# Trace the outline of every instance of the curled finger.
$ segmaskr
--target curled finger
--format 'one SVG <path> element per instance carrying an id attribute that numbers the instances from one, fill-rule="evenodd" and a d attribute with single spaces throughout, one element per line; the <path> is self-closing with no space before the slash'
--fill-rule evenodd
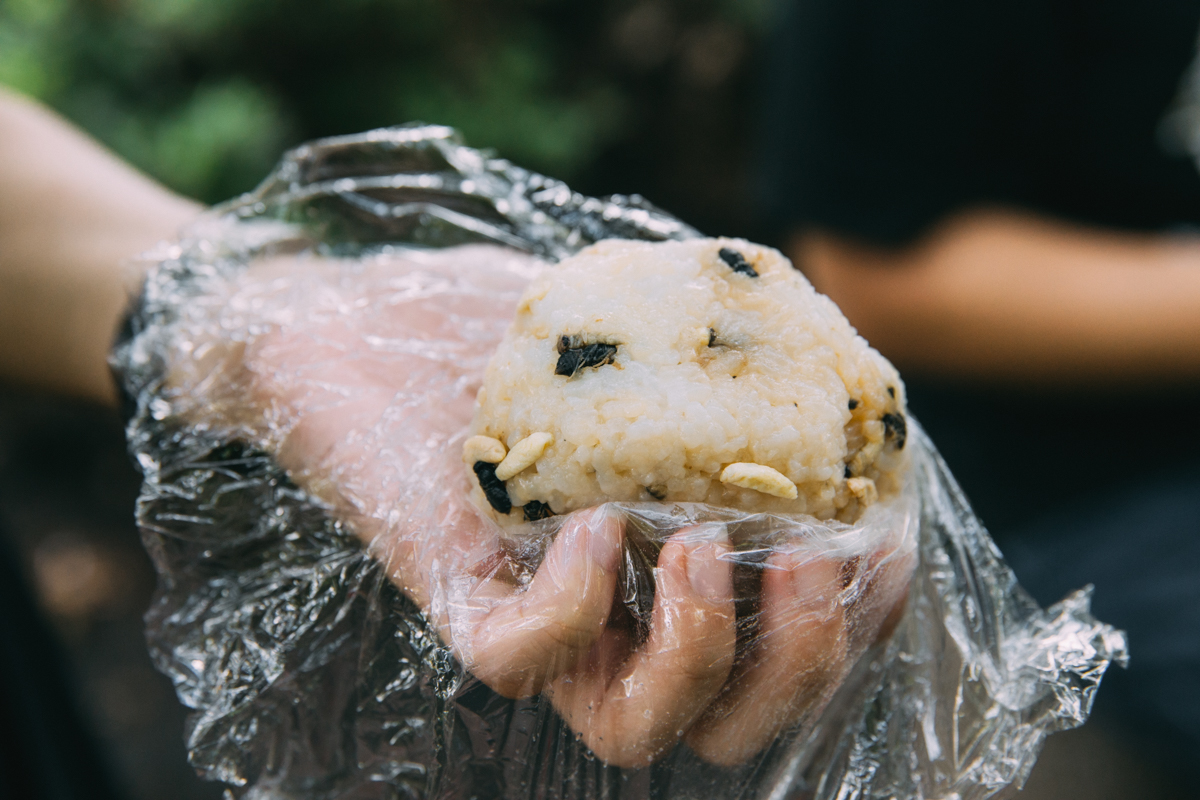
<path id="1" fill-rule="evenodd" d="M 741 764 L 768 745 L 782 731 L 805 715 L 817 712 L 835 688 L 846 668 L 847 640 L 839 595 L 842 589 L 841 563 L 813 554 L 775 554 L 769 559 L 763 572 L 760 622 L 757 641 L 726 689 L 687 736 L 688 743 L 704 760 L 723 765 Z"/>
<path id="2" fill-rule="evenodd" d="M 649 636 L 643 645 L 631 653 L 620 650 L 625 641 L 616 631 L 600 640 L 579 667 L 555 681 L 550 691 L 555 707 L 595 754 L 605 762 L 626 767 L 646 766 L 675 744 L 719 693 L 732 668 L 736 637 L 730 550 L 724 526 L 709 525 L 681 530 L 663 546 L 655 573 L 655 600 Z"/>
<path id="3" fill-rule="evenodd" d="M 463 665 L 499 693 L 510 698 L 539 694 L 546 682 L 571 669 L 603 633 L 613 601 L 623 541 L 623 523 L 603 506 L 573 515 L 566 521 L 526 589 L 491 577 L 469 588 L 465 597 L 450 602 L 448 637 Z"/>

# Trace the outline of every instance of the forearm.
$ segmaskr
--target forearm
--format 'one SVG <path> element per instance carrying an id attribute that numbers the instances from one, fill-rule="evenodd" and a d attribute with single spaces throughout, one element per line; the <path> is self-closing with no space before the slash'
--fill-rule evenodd
<path id="1" fill-rule="evenodd" d="M 836 300 L 863 335 L 903 368 L 954 377 L 997 378 L 1038 383 L 1127 382 L 1141 378 L 1200 379 L 1200 240 L 1110 233 L 1001 212 L 981 211 L 955 216 L 918 244 L 901 251 L 874 250 L 825 233 L 809 232 L 794 240 L 793 254 L 818 287 Z"/>
<path id="2" fill-rule="evenodd" d="M 120 314 L 142 277 L 129 258 L 172 235 L 199 210 L 199 205 L 174 195 L 133 170 L 68 123 L 35 104 L 0 90 L 0 378 L 111 403 L 114 395 L 105 360 Z"/>

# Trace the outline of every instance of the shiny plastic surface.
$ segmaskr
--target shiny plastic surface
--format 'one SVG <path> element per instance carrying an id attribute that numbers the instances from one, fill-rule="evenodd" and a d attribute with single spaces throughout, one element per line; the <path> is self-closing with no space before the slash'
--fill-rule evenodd
<path id="1" fill-rule="evenodd" d="M 137 519 L 160 574 L 159 594 L 147 617 L 152 656 L 193 712 L 186 736 L 192 764 L 239 796 L 259 798 L 978 798 L 1007 795 L 1026 778 L 1046 734 L 1083 723 L 1106 666 L 1126 658 L 1124 635 L 1090 617 L 1086 590 L 1044 611 L 1021 590 L 920 427 L 912 425 L 910 478 L 904 493 L 875 505 L 854 525 L 733 512 L 697 505 L 631 504 L 534 522 L 521 538 L 503 537 L 468 505 L 461 445 L 482 371 L 528 279 L 554 261 L 601 238 L 681 239 L 699 234 L 637 198 L 594 199 L 460 144 L 449 129 L 424 125 L 327 140 L 296 149 L 257 191 L 206 214 L 181 241 L 161 250 L 113 362 L 130 400 L 129 444 L 145 475 Z"/>

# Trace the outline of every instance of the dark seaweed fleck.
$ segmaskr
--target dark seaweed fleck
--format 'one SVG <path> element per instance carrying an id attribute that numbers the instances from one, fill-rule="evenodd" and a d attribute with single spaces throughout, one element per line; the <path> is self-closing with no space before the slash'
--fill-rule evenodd
<path id="1" fill-rule="evenodd" d="M 663 500 L 666 495 L 666 491 L 664 487 L 660 486 L 647 486 L 645 488 L 648 494 L 657 500 Z"/>
<path id="2" fill-rule="evenodd" d="M 894 399 L 896 395 L 894 387 L 889 386 L 888 388 L 887 386 L 887 391 L 890 397 Z"/>
<path id="3" fill-rule="evenodd" d="M 601 366 L 613 363 L 618 346 L 612 344 L 596 343 L 584 345 L 577 347 L 570 347 L 570 339 L 565 336 L 560 339 L 559 348 L 560 355 L 555 368 L 555 374 L 570 377 L 575 375 L 580 369 Z"/>
<path id="4" fill-rule="evenodd" d="M 885 438 L 890 438 L 895 437 L 895 444 L 897 450 L 901 449 L 905 446 L 907 435 L 907 431 L 906 420 L 902 415 L 898 414 L 887 413 L 882 416 L 881 420 L 885 426 Z"/>
<path id="5" fill-rule="evenodd" d="M 748 275 L 750 277 L 758 277 L 758 273 L 742 254 L 734 250 L 727 248 L 721 248 L 718 254 L 721 260 L 737 273 Z"/>
<path id="6" fill-rule="evenodd" d="M 715 346 L 717 339 L 715 329 L 709 327 L 708 332 L 709 330 L 708 346 L 711 347 Z"/>
<path id="7" fill-rule="evenodd" d="M 547 518 L 555 514 L 547 504 L 536 500 L 527 502 L 522 508 L 525 520 L 531 522 Z"/>
<path id="8" fill-rule="evenodd" d="M 844 478 L 848 479 L 852 477 L 852 471 L 849 465 L 847 464 L 844 469 Z"/>
<path id="9" fill-rule="evenodd" d="M 851 411 L 855 410 L 859 404 L 859 400 L 851 398 L 848 402 L 848 406 Z"/>
<path id="10" fill-rule="evenodd" d="M 502 514 L 509 514 L 512 509 L 512 504 L 507 492 L 505 483 L 496 477 L 496 464 L 478 461 L 472 466 L 482 489 L 490 505 L 498 512 Z"/>

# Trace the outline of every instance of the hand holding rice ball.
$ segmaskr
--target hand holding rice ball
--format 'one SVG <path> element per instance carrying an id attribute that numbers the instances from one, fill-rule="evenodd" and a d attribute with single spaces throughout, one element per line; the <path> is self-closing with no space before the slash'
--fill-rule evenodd
<path id="1" fill-rule="evenodd" d="M 556 266 L 507 249 L 478 246 L 383 254 L 351 260 L 265 258 L 197 304 L 181 337 L 171 398 L 173 412 L 275 454 L 295 482 L 327 504 L 384 564 L 391 579 L 424 612 L 466 671 L 507 698 L 543 694 L 596 757 L 611 765 L 642 767 L 684 742 L 702 759 L 719 764 L 743 764 L 789 726 L 810 724 L 861 652 L 894 622 L 912 569 L 911 544 L 890 503 L 867 508 L 898 490 L 906 460 L 903 388 L 895 372 L 777 252 L 731 239 L 656 244 L 605 241 Z M 832 542 L 848 528 L 775 517 L 777 535 L 745 561 L 732 525 L 696 520 L 663 505 L 653 547 L 641 551 L 647 533 L 608 500 L 685 502 L 858 522 L 868 535 Z M 646 629 L 634 635 L 627 566 L 637 551 L 654 573 L 637 595 Z M 754 601 L 755 635 L 743 641 L 745 601 Z M 736 581 L 736 569 L 756 574 L 750 585 Z"/>
<path id="2" fill-rule="evenodd" d="M 853 523 L 870 504 L 898 493 L 906 461 L 904 387 L 895 369 L 857 334 L 831 300 L 819 294 L 778 251 L 735 239 L 709 239 L 658 243 L 611 240 L 598 243 L 542 273 L 522 295 L 514 322 L 488 366 L 463 456 L 475 475 L 475 502 L 509 532 L 525 523 L 611 501 L 697 502 L 755 512 L 798 514 Z"/>

